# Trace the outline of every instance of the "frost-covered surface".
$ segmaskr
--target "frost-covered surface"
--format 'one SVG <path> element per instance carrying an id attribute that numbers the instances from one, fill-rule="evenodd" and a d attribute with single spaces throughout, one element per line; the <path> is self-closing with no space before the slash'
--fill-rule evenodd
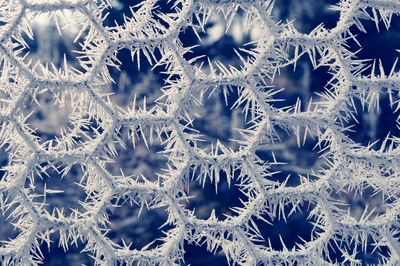
<path id="1" fill-rule="evenodd" d="M 315 16 L 310 7 L 325 18 L 324 1 L 286 1 L 296 12 L 287 13 L 281 1 L 234 0 L 230 1 L 204 0 L 138 1 L 127 10 L 122 1 L 2 0 L 0 7 L 0 265 L 80 265 L 178 265 L 193 264 L 287 265 L 374 264 L 398 265 L 400 261 L 399 232 L 400 134 L 398 129 L 400 76 L 397 62 L 388 62 L 387 55 L 397 53 L 364 38 L 374 30 L 378 39 L 390 33 L 394 43 L 399 33 L 400 4 L 394 0 L 341 0 L 330 9 L 341 15 L 318 26 L 290 20 L 304 16 Z M 365 60 L 383 48 L 385 57 L 375 61 Z M 357 50 L 368 47 L 367 52 Z"/>

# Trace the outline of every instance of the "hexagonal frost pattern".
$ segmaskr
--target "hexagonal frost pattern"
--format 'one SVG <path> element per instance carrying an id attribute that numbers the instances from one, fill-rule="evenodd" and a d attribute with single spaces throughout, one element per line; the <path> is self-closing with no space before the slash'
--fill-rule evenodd
<path id="1" fill-rule="evenodd" d="M 400 3 L 396 0 L 341 0 L 332 8 L 340 13 L 336 26 L 317 26 L 307 34 L 299 32 L 292 21 L 279 22 L 274 14 L 285 17 L 284 9 L 275 11 L 273 0 L 143 0 L 133 5 L 107 0 L 22 0 L 0 1 L 0 250 L 0 265 L 37 265 L 50 262 L 50 252 L 69 252 L 74 261 L 82 251 L 84 260 L 97 265 L 178 265 L 199 259 L 185 259 L 190 254 L 216 254 L 218 264 L 225 260 L 232 265 L 329 265 L 337 263 L 360 265 L 367 262 L 389 265 L 400 265 L 399 227 L 400 141 L 396 134 L 377 132 L 367 140 L 378 141 L 365 144 L 365 138 L 353 135 L 362 126 L 379 123 L 380 109 L 393 111 L 391 124 L 398 123 L 400 77 L 396 63 L 391 69 L 381 63 L 358 59 L 351 42 L 358 44 L 355 31 L 365 33 L 366 20 L 387 31 L 392 23 L 392 17 L 400 15 Z M 293 68 L 304 78 L 300 83 L 290 83 L 287 68 Z M 114 24 L 106 21 L 107 13 L 120 9 L 120 15 Z M 156 225 L 157 234 L 144 234 L 142 224 Z M 313 69 L 323 77 L 314 82 L 306 77 Z M 298 231 L 299 239 L 288 239 L 289 230 Z M 223 207 L 210 204 L 208 196 L 224 203 Z M 218 54 L 208 53 L 211 46 L 222 46 Z M 302 100 L 283 102 L 291 95 L 299 95 Z M 221 35 L 226 35 L 232 43 L 221 43 Z M 142 80 L 135 77 L 141 70 L 147 75 Z M 218 127 L 217 134 L 210 134 L 212 127 Z M 138 230 L 124 231 L 131 224 Z M 65 47 L 65 54 L 59 54 L 59 46 Z M 366 197 L 370 200 L 370 205 L 362 205 Z M 226 122 L 222 125 L 215 124 L 216 119 Z M 219 60 L 223 53 L 229 60 Z M 351 209 L 345 205 L 355 201 Z M 122 137 L 122 128 L 129 133 Z M 137 166 L 142 160 L 146 167 Z M 130 91 L 128 97 L 120 92 Z M 141 157 L 132 160 L 131 154 Z"/>

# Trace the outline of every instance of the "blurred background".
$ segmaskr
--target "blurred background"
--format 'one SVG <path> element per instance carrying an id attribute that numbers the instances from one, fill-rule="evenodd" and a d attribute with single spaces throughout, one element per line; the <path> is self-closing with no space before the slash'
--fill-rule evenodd
<path id="1" fill-rule="evenodd" d="M 203 32 L 198 32 L 200 41 L 193 30 L 182 30 L 178 37 L 184 47 L 196 46 L 190 54 L 185 55 L 187 60 L 201 56 L 206 56 L 195 62 L 205 68 L 207 59 L 239 67 L 241 63 L 234 50 L 244 47 L 250 48 L 260 35 L 258 27 L 247 30 L 243 29 L 244 17 L 240 9 L 229 27 L 222 13 L 215 13 L 208 21 Z M 139 70 L 132 60 L 129 50 L 122 50 L 116 55 L 121 64 L 120 69 L 109 68 L 113 83 L 106 88 L 112 102 L 123 108 L 132 104 L 135 98 L 138 106 L 143 105 L 146 97 L 146 108 L 151 108 L 162 94 L 161 88 L 165 86 L 166 75 L 162 67 L 154 67 L 143 59 Z M 240 134 L 234 129 L 251 127 L 243 117 L 242 106 L 231 108 L 239 96 L 233 88 L 226 102 L 222 92 L 210 93 L 194 111 L 198 115 L 192 126 L 202 134 L 204 140 L 202 148 L 206 149 L 218 141 L 233 149 L 237 149 L 237 143 L 231 140 L 240 138 Z M 80 70 L 76 60 L 80 42 L 73 42 L 79 27 L 66 27 L 60 34 L 51 17 L 44 14 L 33 17 L 32 37 L 22 35 L 28 46 L 21 51 L 25 60 L 39 60 L 43 63 L 52 62 L 60 68 L 65 57 L 69 64 Z M 140 249 L 153 241 L 151 247 L 156 247 L 168 226 L 161 227 L 168 218 L 164 208 L 144 210 L 139 217 L 139 207 L 125 203 L 110 213 L 109 238 L 117 244 L 132 243 L 132 248 Z M 277 89 L 285 89 L 275 96 L 284 100 L 276 103 L 276 107 L 290 107 L 300 98 L 304 108 L 311 99 L 318 99 L 317 93 L 323 91 L 331 78 L 328 67 L 314 69 L 308 57 L 302 56 L 294 69 L 293 65 L 286 66 L 268 84 Z M 288 180 L 287 186 L 299 185 L 300 176 L 313 176 L 314 172 L 324 167 L 321 151 L 315 148 L 316 140 L 311 138 L 302 146 L 298 148 L 294 134 L 282 131 L 281 140 L 273 149 L 276 159 L 284 164 L 274 165 L 272 170 L 278 173 L 273 177 L 281 182 Z M 154 181 L 167 163 L 165 156 L 159 152 L 164 149 L 161 141 L 151 143 L 147 149 L 144 141 L 138 138 L 134 148 L 126 132 L 120 132 L 124 143 L 117 147 L 118 156 L 115 162 L 106 163 L 106 168 L 112 175 L 143 175 Z M 381 94 L 378 108 L 372 111 L 362 107 L 362 103 L 355 103 L 358 109 L 349 125 L 353 125 L 352 130 L 347 133 L 352 140 L 363 145 L 376 142 L 375 146 L 378 150 L 384 138 L 388 135 L 400 137 L 398 125 L 399 109 L 389 104 L 388 95 Z M 292 21 L 296 29 L 303 33 L 309 33 L 321 23 L 328 29 L 334 28 L 339 18 L 339 13 L 329 7 L 339 2 L 334 0 L 276 0 L 272 13 L 276 21 L 284 23 Z M 374 22 L 365 20 L 363 24 L 367 34 L 356 28 L 350 30 L 357 35 L 359 44 L 349 41 L 349 50 L 356 52 L 360 59 L 381 60 L 387 74 L 398 56 L 400 36 L 400 18 L 393 17 L 390 30 L 386 30 L 382 23 L 379 33 Z M 187 194 L 194 197 L 187 202 L 187 208 L 194 210 L 197 218 L 206 220 L 214 210 L 218 219 L 224 219 L 224 214 L 232 214 L 231 208 L 242 206 L 241 200 L 247 200 L 236 184 L 229 186 L 223 174 L 216 193 L 215 186 L 208 178 L 203 187 L 194 179 L 187 188 Z M 27 121 L 43 144 L 61 135 L 60 129 L 67 129 L 70 123 L 69 116 L 73 111 L 67 104 L 60 106 L 51 93 L 43 93 L 26 105 L 25 115 L 31 114 Z M 289 250 L 303 240 L 310 240 L 313 233 L 313 220 L 309 216 L 312 206 L 304 205 L 285 221 L 277 219 L 271 225 L 261 221 L 256 221 L 265 240 L 270 240 L 274 250 L 282 250 L 281 238 Z M 34 176 L 36 186 L 33 193 L 41 193 L 44 187 L 65 192 L 47 198 L 49 213 L 54 208 L 80 208 L 75 199 L 84 199 L 84 193 L 77 184 L 84 168 L 78 165 L 72 168 L 64 178 L 57 170 L 48 169 L 46 178 Z M 66 255 L 61 247 L 53 245 L 50 250 L 43 244 L 44 265 L 92 265 L 93 261 L 89 256 L 80 253 L 84 244 L 71 247 Z M 207 251 L 206 247 L 192 243 L 185 243 L 184 265 L 228 265 L 223 254 L 218 250 L 213 254 Z M 107 10 L 109 14 L 104 22 L 105 26 L 123 25 L 125 17 L 131 17 L 131 9 L 141 1 L 112 0 L 112 9 Z M 379 198 L 367 193 L 360 195 L 350 193 L 341 196 L 355 217 L 360 217 L 366 205 L 383 208 Z M 0 215 L 0 241 L 19 235 L 6 220 L 12 210 Z M 356 255 L 367 263 L 376 264 L 378 257 L 371 249 Z M 7 144 L 0 148 L 0 167 L 8 165 L 10 160 L 7 155 Z M 272 161 L 271 149 L 260 149 L 256 153 L 263 160 Z M 170 1 L 158 1 L 160 12 L 171 9 Z M 333 249 L 331 259 L 341 263 L 342 257 Z M 0 179 L 5 173 L 5 168 L 0 168 Z M 57 243 L 57 234 L 52 238 Z M 63 190 L 68 186 L 73 190 Z"/>

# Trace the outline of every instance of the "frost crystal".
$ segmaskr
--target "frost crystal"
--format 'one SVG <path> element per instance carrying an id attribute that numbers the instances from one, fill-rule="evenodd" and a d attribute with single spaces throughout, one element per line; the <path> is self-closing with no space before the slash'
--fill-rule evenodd
<path id="1" fill-rule="evenodd" d="M 0 0 L 0 219 L 0 241 L 0 265 L 41 265 L 46 259 L 45 251 L 60 247 L 68 254 L 79 246 L 78 254 L 94 265 L 182 265 L 188 244 L 202 246 L 215 255 L 222 254 L 231 265 L 364 265 L 368 254 L 375 257 L 378 264 L 400 265 L 399 227 L 400 159 L 399 138 L 392 133 L 375 143 L 358 143 L 350 134 L 360 112 L 365 112 L 372 124 L 384 102 L 387 110 L 398 111 L 400 78 L 396 63 L 388 72 L 382 63 L 359 59 L 348 43 L 358 41 L 354 29 L 365 33 L 365 21 L 372 21 L 380 31 L 390 30 L 393 17 L 400 15 L 400 3 L 396 0 L 342 0 L 330 8 L 341 13 L 336 25 L 331 30 L 321 24 L 308 33 L 301 33 L 291 21 L 278 21 L 273 14 L 274 0 L 201 0 L 137 1 L 121 19 L 110 25 L 106 23 L 108 13 L 119 8 L 120 2 L 105 0 Z M 292 70 L 313 71 L 322 69 L 331 77 L 312 97 L 303 90 L 301 100 L 288 103 L 295 93 L 280 75 L 289 65 Z M 154 215 L 165 221 L 156 228 L 162 234 L 146 243 L 146 228 L 134 236 L 132 242 L 118 241 L 126 228 L 142 228 Z M 305 231 L 295 240 L 270 234 L 277 224 L 288 223 L 294 217 L 303 217 Z M 220 35 L 226 35 L 239 44 L 227 58 L 215 55 L 196 56 L 207 51 Z M 206 205 L 214 192 L 225 193 L 234 206 L 228 208 Z M 145 72 L 145 79 L 119 72 L 123 64 L 131 64 L 137 72 Z M 369 204 L 354 211 L 351 202 L 361 198 Z M 194 36 L 192 44 L 184 43 L 182 36 L 189 33 Z M 301 68 L 301 59 L 311 63 L 312 69 Z M 219 26 L 208 27 L 210 21 L 223 21 Z M 296 222 L 291 227 L 304 227 Z M 65 47 L 62 52 L 53 47 Z"/>

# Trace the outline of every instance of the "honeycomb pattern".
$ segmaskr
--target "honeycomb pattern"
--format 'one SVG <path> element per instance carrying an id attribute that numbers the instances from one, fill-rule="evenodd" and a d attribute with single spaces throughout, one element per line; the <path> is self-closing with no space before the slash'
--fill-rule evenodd
<path id="1" fill-rule="evenodd" d="M 395 64 L 389 74 L 380 63 L 359 59 L 348 43 L 358 39 L 353 33 L 354 26 L 362 31 L 367 20 L 389 30 L 393 16 L 400 14 L 400 5 L 397 0 L 341 0 L 333 8 L 341 13 L 336 26 L 330 30 L 321 24 L 308 33 L 300 33 L 292 22 L 276 21 L 273 15 L 274 1 L 208 0 L 140 1 L 114 25 L 105 25 L 107 13 L 114 8 L 108 0 L 0 0 L 0 148 L 7 160 L 1 167 L 0 190 L 1 227 L 14 232 L 0 243 L 0 265 L 40 265 L 45 259 L 43 243 L 50 248 L 62 247 L 68 255 L 78 243 L 83 249 L 79 250 L 93 265 L 183 265 L 187 244 L 202 245 L 211 253 L 221 253 L 232 265 L 366 265 L 369 256 L 375 259 L 375 264 L 398 265 L 400 256 L 398 220 L 399 212 L 399 138 L 389 133 L 381 142 L 364 145 L 353 140 L 348 133 L 357 117 L 357 103 L 372 116 L 380 98 L 388 98 L 387 108 L 398 109 L 400 77 Z M 237 47 L 231 61 L 224 61 L 217 56 L 193 57 L 191 52 L 200 46 L 188 46 L 181 36 L 190 30 L 202 39 L 208 21 L 217 15 L 225 22 L 225 35 L 239 16 L 243 31 L 252 32 L 250 42 Z M 282 101 L 282 90 L 279 86 L 279 74 L 286 66 L 295 67 L 300 60 L 306 60 L 315 69 L 323 69 L 331 78 L 313 98 L 288 104 Z M 150 65 L 150 71 L 159 71 L 164 77 L 161 87 L 124 99 L 106 89 L 115 82 L 112 74 L 122 66 L 120 53 L 127 53 L 138 68 Z M 130 206 L 143 224 L 150 214 L 139 215 L 159 209 L 166 222 L 160 227 L 161 237 L 144 244 L 138 235 L 133 244 L 115 240 L 110 232 L 119 229 L 110 222 L 112 216 L 124 215 L 121 206 Z M 222 135 L 230 135 L 229 139 L 208 136 L 200 130 L 208 125 L 214 112 L 200 112 L 202 107 L 212 107 L 219 97 L 225 99 L 232 114 L 225 120 L 228 126 L 235 117 L 235 128 L 221 127 Z M 148 157 L 142 148 L 142 158 L 150 167 L 127 173 L 116 165 L 126 145 L 146 147 L 154 153 Z M 234 206 L 222 208 L 205 205 L 203 213 L 198 210 L 196 202 L 208 203 L 194 188 L 199 182 L 201 188 L 219 191 L 234 201 Z M 295 240 L 269 234 L 274 226 L 300 216 L 308 231 Z M 39 38 L 34 23 L 46 23 L 50 35 L 59 36 L 68 53 L 60 56 L 45 40 Z M 349 204 L 361 197 L 371 204 L 352 211 Z M 153 161 L 163 165 L 156 171 L 150 171 Z M 300 153 L 299 148 L 309 151 L 306 155 Z"/>

